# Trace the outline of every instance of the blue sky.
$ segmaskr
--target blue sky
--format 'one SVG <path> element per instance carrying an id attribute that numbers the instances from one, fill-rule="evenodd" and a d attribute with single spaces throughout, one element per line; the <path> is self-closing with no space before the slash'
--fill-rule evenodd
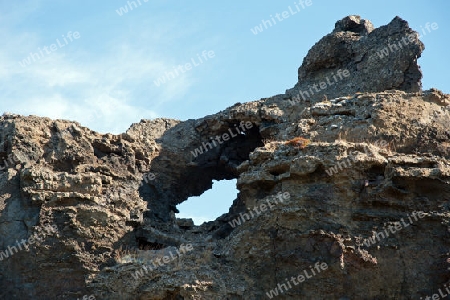
<path id="1" fill-rule="evenodd" d="M 120 16 L 117 10 L 128 5 L 127 1 L 119 0 L 99 1 L 25 0 L 20 2 L 0 1 L 0 35 L 4 43 L 0 56 L 0 112 L 11 112 L 26 115 L 35 115 L 74 120 L 96 131 L 118 133 L 125 131 L 130 125 L 144 118 L 166 117 L 184 120 L 215 113 L 237 102 L 246 102 L 281 93 L 296 84 L 297 70 L 308 50 L 323 36 L 333 30 L 335 22 L 347 15 L 356 14 L 371 21 L 377 27 L 387 24 L 397 15 L 407 20 L 412 28 L 420 32 L 427 22 L 436 22 L 439 28 L 421 37 L 426 48 L 419 62 L 424 74 L 423 82 L 424 90 L 434 86 L 450 94 L 446 70 L 450 70 L 450 62 L 448 58 L 450 21 L 446 16 L 450 10 L 450 2 L 446 0 L 426 1 L 351 1 L 311 0 L 312 5 L 303 8 L 298 0 L 258 1 L 186 1 L 142 0 Z M 213 202 L 210 195 L 206 202 L 190 205 L 197 218 L 212 218 L 227 210 L 233 199 L 233 182 Z M 301 8 L 295 14 L 256 35 L 250 30 L 277 13 L 288 10 L 288 6 Z M 158 86 L 154 82 L 178 65 L 184 65 L 193 61 L 197 62 L 191 69 Z M 213 51 L 214 57 L 199 61 L 203 51 Z M 44 55 L 30 59 L 30 53 L 39 53 L 40 49 Z M 70 32 L 79 34 L 78 39 L 69 39 Z M 30 64 L 22 67 L 28 56 Z"/>

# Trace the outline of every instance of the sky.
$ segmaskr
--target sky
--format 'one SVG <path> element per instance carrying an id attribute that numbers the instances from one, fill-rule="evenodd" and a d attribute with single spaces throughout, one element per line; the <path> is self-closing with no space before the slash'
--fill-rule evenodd
<path id="1" fill-rule="evenodd" d="M 450 94 L 449 77 L 444 71 L 450 70 L 450 62 L 448 58 L 450 21 L 446 15 L 450 10 L 450 0 L 423 1 L 407 0 L 385 1 L 330 0 L 224 1 L 113 0 L 103 1 L 81 0 L 24 0 L 19 2 L 0 1 L 0 36 L 4 42 L 0 55 L 0 112 L 42 116 L 72 120 L 101 133 L 110 132 L 116 134 L 126 131 L 130 125 L 144 119 L 164 117 L 182 120 L 194 119 L 218 112 L 236 103 L 252 101 L 282 93 L 296 84 L 298 68 L 307 52 L 319 39 L 333 30 L 335 22 L 348 15 L 355 14 L 369 20 L 377 27 L 387 24 L 397 15 L 408 21 L 409 26 L 420 33 L 427 23 L 437 23 L 438 28 L 421 36 L 426 48 L 419 60 L 423 74 L 423 89 L 434 87 Z M 196 201 L 182 210 L 183 216 L 189 215 L 198 220 L 212 219 L 227 211 L 236 194 L 235 181 L 214 183 L 214 190 L 223 185 L 221 192 Z M 288 13 L 284 19 L 255 34 L 255 27 L 279 13 L 289 10 L 289 6 L 294 13 Z"/>

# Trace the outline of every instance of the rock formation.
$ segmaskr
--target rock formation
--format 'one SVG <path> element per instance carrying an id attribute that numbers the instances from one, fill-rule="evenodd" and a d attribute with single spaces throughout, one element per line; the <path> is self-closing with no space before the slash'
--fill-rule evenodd
<path id="1" fill-rule="evenodd" d="M 337 22 L 333 31 L 311 48 L 298 72 L 298 83 L 284 94 L 232 106 L 218 113 L 196 120 L 181 121 L 166 119 L 142 120 L 120 135 L 99 134 L 74 122 L 29 116 L 3 114 L 0 122 L 0 299 L 112 299 L 293 299 L 416 299 L 437 293 L 450 283 L 448 241 L 450 214 L 450 97 L 435 89 L 422 92 L 420 67 L 416 63 L 424 47 L 405 21 L 397 17 L 387 25 L 374 29 L 371 23 L 356 16 L 349 16 Z M 237 178 L 239 193 L 229 210 L 216 220 L 195 227 L 189 219 L 175 219 L 176 205 L 211 188 L 212 181 Z"/>

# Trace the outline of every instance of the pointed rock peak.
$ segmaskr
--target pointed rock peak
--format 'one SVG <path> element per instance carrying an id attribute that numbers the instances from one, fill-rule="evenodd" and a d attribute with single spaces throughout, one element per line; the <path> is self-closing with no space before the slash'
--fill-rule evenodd
<path id="1" fill-rule="evenodd" d="M 424 45 L 419 39 L 418 33 L 411 29 L 406 21 L 397 16 L 388 24 L 375 29 L 370 21 L 362 19 L 360 16 L 350 15 L 336 22 L 334 31 L 325 36 L 309 50 L 298 72 L 298 82 L 293 88 L 286 91 L 289 96 L 317 102 L 327 96 L 329 99 L 361 92 L 382 92 L 388 90 L 400 90 L 408 92 L 417 92 L 421 90 L 421 82 L 422 74 L 418 65 L 417 61 L 424 49 Z"/>
<path id="2" fill-rule="evenodd" d="M 388 26 L 402 28 L 409 28 L 409 25 L 407 21 L 398 16 L 396 16 L 388 25 Z"/>
<path id="3" fill-rule="evenodd" d="M 344 18 L 340 20 L 335 23 L 335 28 L 332 33 L 343 31 L 347 31 L 357 33 L 361 35 L 366 35 L 370 33 L 370 32 L 374 30 L 374 26 L 371 22 L 367 20 L 361 19 L 361 17 L 357 15 L 352 15 Z"/>

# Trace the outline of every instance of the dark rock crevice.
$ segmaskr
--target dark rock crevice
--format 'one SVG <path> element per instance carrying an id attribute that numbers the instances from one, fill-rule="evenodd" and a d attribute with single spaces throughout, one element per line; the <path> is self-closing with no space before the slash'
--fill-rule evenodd
<path id="1" fill-rule="evenodd" d="M 230 120 L 223 123 L 216 128 L 202 131 L 190 130 L 196 135 L 183 143 L 175 146 L 172 142 L 179 134 L 177 126 L 168 130 L 160 139 L 161 147 L 159 155 L 152 160 L 150 171 L 159 175 L 157 179 L 141 187 L 141 196 L 148 201 L 150 212 L 146 213 L 146 217 L 165 222 L 169 221 L 171 212 L 176 212 L 175 206 L 193 196 L 199 196 L 207 190 L 211 189 L 213 180 L 225 180 L 236 179 L 239 174 L 236 167 L 249 158 L 249 154 L 256 148 L 264 145 L 259 130 L 259 126 L 248 121 Z M 222 137 L 226 134 L 230 138 L 226 141 L 222 139 L 212 141 L 211 137 L 215 138 L 218 136 Z M 244 127 L 245 121 L 250 128 Z M 185 132 L 181 135 L 189 134 Z"/>

